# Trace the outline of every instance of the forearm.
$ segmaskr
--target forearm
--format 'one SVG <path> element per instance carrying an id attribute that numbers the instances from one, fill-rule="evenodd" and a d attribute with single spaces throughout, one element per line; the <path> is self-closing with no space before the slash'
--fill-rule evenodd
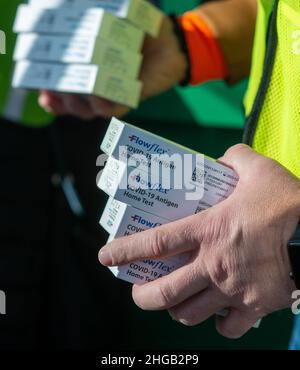
<path id="1" fill-rule="evenodd" d="M 228 72 L 228 78 L 230 82 L 235 82 L 249 75 L 251 61 L 251 57 L 255 26 L 257 7 L 257 0 L 216 0 L 203 5 L 194 10 L 209 26 L 222 51 Z"/>

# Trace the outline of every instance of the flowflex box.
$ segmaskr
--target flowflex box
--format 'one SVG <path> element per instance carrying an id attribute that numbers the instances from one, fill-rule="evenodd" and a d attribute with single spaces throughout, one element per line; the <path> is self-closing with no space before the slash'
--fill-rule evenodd
<path id="1" fill-rule="evenodd" d="M 100 225 L 109 233 L 112 238 L 116 238 L 125 236 L 144 231 L 148 229 L 155 228 L 163 225 L 169 222 L 169 221 L 158 216 L 147 213 L 137 209 L 127 204 L 120 202 L 115 199 L 110 197 L 107 203 L 103 213 L 100 221 Z"/>
<path id="2" fill-rule="evenodd" d="M 63 8 L 46 9 L 39 7 L 34 7 L 26 5 L 20 5 L 18 9 L 14 25 L 14 32 L 19 33 L 26 33 L 63 34 L 75 36 L 100 37 L 121 45 L 129 50 L 140 51 L 144 40 L 144 33 L 129 23 L 116 17 L 100 8 L 71 8 L 73 9 Z"/>
<path id="3" fill-rule="evenodd" d="M 106 165 L 98 182 L 98 187 L 112 197 L 120 201 L 146 212 L 158 215 L 169 220 L 177 220 L 199 212 L 213 206 L 227 198 L 234 190 L 237 180 L 233 180 L 233 171 L 210 159 L 204 158 L 204 167 L 195 167 L 188 182 L 189 188 L 176 188 L 163 186 L 163 182 L 152 182 L 149 178 L 149 174 L 133 167 L 127 167 L 126 163 L 119 161 L 112 157 L 107 160 Z M 201 184 L 193 177 L 196 173 L 201 179 Z"/>
<path id="4" fill-rule="evenodd" d="M 51 63 L 41 63 L 26 61 L 21 61 L 16 63 L 12 84 L 14 88 L 18 88 L 38 90 L 47 90 L 61 92 L 81 94 L 82 95 L 91 94 L 134 108 L 138 106 L 142 85 L 140 81 L 122 78 L 113 73 L 94 65 L 59 64 Z"/>
<path id="5" fill-rule="evenodd" d="M 14 55 L 14 61 L 27 60 L 38 62 L 52 62 L 82 64 L 94 64 L 110 70 L 118 75 L 137 80 L 142 61 L 142 54 L 130 51 L 118 44 L 100 37 L 74 36 L 50 35 L 31 33 L 18 34 Z"/>
<path id="6" fill-rule="evenodd" d="M 126 19 L 142 30 L 155 37 L 159 34 L 163 18 L 163 13 L 152 4 L 144 0 L 30 0 L 29 4 L 36 7 L 53 8 L 61 7 L 62 8 L 66 7 L 71 8 L 77 8 L 100 7 L 120 18 Z"/>
<path id="7" fill-rule="evenodd" d="M 99 187 L 109 195 L 122 202 L 126 203 L 146 212 L 158 215 L 170 220 L 176 220 L 208 208 L 227 198 L 233 191 L 238 180 L 236 173 L 229 168 L 208 157 L 141 129 L 113 118 L 101 145 L 103 152 L 107 154 L 109 158 L 98 183 Z M 185 162 L 186 157 L 191 160 Z"/>
<path id="8" fill-rule="evenodd" d="M 145 172 L 153 166 L 159 165 L 167 174 L 170 170 L 171 177 L 178 169 L 176 166 L 176 159 L 183 163 L 185 159 L 197 162 L 203 155 L 195 151 L 142 129 L 112 117 L 112 119 L 101 144 L 101 150 L 107 155 L 126 163 L 130 166 L 135 166 L 135 163 L 138 163 L 141 170 L 143 167 Z M 207 165 L 211 164 L 216 170 L 220 172 L 224 179 L 227 178 L 228 181 L 237 182 L 237 176 L 232 170 L 216 162 L 215 160 L 205 156 Z"/>
<path id="9" fill-rule="evenodd" d="M 110 234 L 109 241 L 119 237 L 131 235 L 149 229 L 158 227 L 170 221 L 162 218 L 139 210 L 126 204 L 120 202 L 110 197 L 106 206 L 100 221 L 101 226 Z M 126 265 L 110 268 L 113 274 L 118 278 L 133 284 L 142 284 L 149 282 L 166 275 L 184 265 L 188 261 L 189 255 L 187 254 L 182 254 L 166 259 L 156 260 L 146 259 L 142 261 L 138 261 Z"/>

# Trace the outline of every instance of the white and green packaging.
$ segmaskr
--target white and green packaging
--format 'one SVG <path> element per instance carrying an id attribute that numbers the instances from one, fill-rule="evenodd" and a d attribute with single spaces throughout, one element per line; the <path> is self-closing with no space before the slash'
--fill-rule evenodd
<path id="1" fill-rule="evenodd" d="M 149 2 L 145 0 L 30 0 L 29 4 L 36 7 L 53 8 L 82 8 L 97 7 L 102 8 L 107 11 L 120 18 L 126 19 L 140 29 L 154 37 L 157 37 L 160 31 L 163 18 L 163 14 L 159 9 Z"/>
<path id="2" fill-rule="evenodd" d="M 62 34 L 75 36 L 100 37 L 121 45 L 129 50 L 136 51 L 140 51 L 142 47 L 144 39 L 144 32 L 140 30 L 128 22 L 120 19 L 100 8 L 59 8 L 47 9 L 39 7 L 34 7 L 27 5 L 19 5 L 14 24 L 14 32 L 19 33 L 23 33 Z"/>
<path id="3" fill-rule="evenodd" d="M 126 76 L 126 78 L 137 79 L 138 77 L 142 61 L 142 57 L 141 53 L 131 51 L 116 43 L 100 37 L 54 35 L 31 33 L 23 33 L 18 35 L 14 53 L 14 61 L 27 60 L 37 62 L 51 62 L 75 64 L 94 64 L 106 69 L 120 76 Z"/>
<path id="4" fill-rule="evenodd" d="M 46 90 L 59 92 L 72 93 L 84 95 L 94 95 L 134 108 L 138 106 L 142 85 L 140 81 L 123 78 L 110 71 L 95 65 L 65 64 L 45 63 L 31 62 L 26 60 L 17 62 L 15 67 L 12 84 L 14 88 L 30 89 L 37 90 Z"/>
<path id="5" fill-rule="evenodd" d="M 212 159 L 175 143 L 114 118 L 109 127 L 101 145 L 102 151 L 107 154 L 109 158 L 97 185 L 110 196 L 121 202 L 128 204 L 145 212 L 160 216 L 169 220 L 176 220 L 206 209 L 226 199 L 235 189 L 238 177 L 234 171 Z M 185 162 L 186 157 L 191 161 Z M 157 170 L 157 177 L 154 170 Z"/>

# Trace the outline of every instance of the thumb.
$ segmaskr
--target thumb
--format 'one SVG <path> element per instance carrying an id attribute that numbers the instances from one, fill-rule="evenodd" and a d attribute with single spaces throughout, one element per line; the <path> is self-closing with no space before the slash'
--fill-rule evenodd
<path id="1" fill-rule="evenodd" d="M 253 163 L 253 159 L 254 160 L 261 156 L 246 144 L 237 144 L 237 145 L 230 147 L 221 158 L 217 161 L 231 168 L 239 175 L 249 167 L 250 163 Z"/>

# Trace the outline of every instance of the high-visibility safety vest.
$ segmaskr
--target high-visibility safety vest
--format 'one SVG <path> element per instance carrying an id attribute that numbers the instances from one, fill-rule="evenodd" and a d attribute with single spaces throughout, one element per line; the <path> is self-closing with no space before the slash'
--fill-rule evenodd
<path id="1" fill-rule="evenodd" d="M 49 124 L 52 120 L 52 116 L 46 113 L 43 109 L 39 107 L 37 100 L 37 93 L 29 93 L 24 91 L 16 90 L 11 88 L 11 81 L 14 65 L 12 59 L 16 36 L 12 30 L 15 16 L 18 5 L 25 1 L 19 0 L 0 0 L 0 30 L 4 32 L 6 37 L 6 55 L 0 55 L 0 116 L 16 121 L 24 125 L 28 125 L 32 127 L 42 127 Z"/>
<path id="2" fill-rule="evenodd" d="M 258 0 L 259 5 L 251 73 L 248 90 L 245 97 L 245 106 L 247 121 L 243 140 L 259 152 L 276 160 L 300 178 L 300 0 Z"/>

